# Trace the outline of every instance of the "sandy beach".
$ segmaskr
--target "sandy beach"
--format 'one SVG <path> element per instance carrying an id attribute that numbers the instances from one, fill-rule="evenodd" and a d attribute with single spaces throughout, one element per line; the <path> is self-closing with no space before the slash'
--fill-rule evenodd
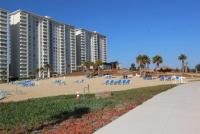
<path id="1" fill-rule="evenodd" d="M 18 86 L 14 84 L 0 84 L 0 89 L 6 91 L 8 94 L 6 98 L 0 101 L 1 102 L 20 101 L 35 98 L 63 95 L 72 94 L 76 94 L 77 91 L 81 94 L 85 93 L 84 92 L 84 87 L 90 86 L 89 91 L 86 91 L 86 93 L 94 93 L 110 91 L 115 91 L 131 89 L 142 87 L 152 86 L 159 85 L 168 84 L 172 84 L 172 82 L 170 81 L 160 81 L 159 79 L 151 80 L 145 80 L 141 78 L 135 77 L 131 78 L 132 81 L 130 85 L 107 85 L 103 84 L 107 79 L 103 77 L 101 77 L 89 79 L 84 76 L 71 76 L 69 77 L 52 78 L 38 81 L 38 85 L 37 85 L 33 87 L 24 87 Z M 53 83 L 54 80 L 62 80 L 66 82 L 66 85 L 64 85 L 58 86 Z M 81 80 L 84 79 L 85 82 L 81 84 L 82 83 L 77 83 L 74 81 Z M 116 76 L 112 79 L 122 79 L 122 77 L 118 76 Z"/>

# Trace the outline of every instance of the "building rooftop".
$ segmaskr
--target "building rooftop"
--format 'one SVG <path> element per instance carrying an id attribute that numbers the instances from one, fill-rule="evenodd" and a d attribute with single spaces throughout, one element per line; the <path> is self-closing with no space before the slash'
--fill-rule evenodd
<path id="1" fill-rule="evenodd" d="M 8 12 L 10 12 L 8 10 L 0 8 L 0 10 L 2 10 Z"/>
<path id="2" fill-rule="evenodd" d="M 102 34 L 97 32 L 98 31 L 91 31 L 83 28 L 79 28 L 78 30 L 77 28 L 77 31 L 81 30 L 94 34 L 98 34 L 99 36 L 106 37 L 106 36 Z"/>
<path id="3" fill-rule="evenodd" d="M 20 12 L 24 12 L 25 13 L 30 14 L 37 17 L 49 19 L 51 21 L 61 24 L 73 27 L 75 27 L 69 24 L 67 24 L 63 22 L 58 21 L 49 16 L 42 16 L 35 13 L 34 13 L 27 11 L 19 9 L 15 11 L 10 13 L 10 15 L 12 15 L 16 14 Z"/>
<path id="4" fill-rule="evenodd" d="M 47 19 L 56 23 L 57 23 L 68 26 L 74 28 L 75 28 L 75 26 L 68 24 L 67 24 L 63 22 L 58 21 L 49 16 L 42 16 L 31 12 L 20 9 L 19 9 L 15 11 L 10 13 L 10 15 L 18 14 L 16 13 L 22 12 L 33 15 L 34 16 Z M 82 28 L 77 28 L 77 31 L 82 30 L 86 31 L 93 34 L 98 34 L 99 36 L 106 37 L 106 36 L 102 34 L 97 32 L 98 31 L 92 31 Z"/>

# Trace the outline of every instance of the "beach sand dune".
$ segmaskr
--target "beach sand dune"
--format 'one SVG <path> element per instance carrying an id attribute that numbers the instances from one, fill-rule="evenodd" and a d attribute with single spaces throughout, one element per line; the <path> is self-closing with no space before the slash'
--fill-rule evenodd
<path id="1" fill-rule="evenodd" d="M 77 91 L 81 94 L 85 93 L 84 92 L 84 87 L 87 87 L 89 84 L 89 92 L 86 89 L 87 93 L 93 93 L 111 91 L 115 91 L 131 89 L 135 88 L 151 86 L 167 84 L 172 84 L 172 82 L 163 82 L 158 79 L 152 80 L 144 80 L 140 78 L 135 77 L 131 78 L 132 82 L 130 85 L 107 85 L 103 84 L 107 79 L 103 77 L 88 79 L 84 76 L 69 76 L 71 77 L 66 77 L 52 78 L 38 81 L 39 85 L 32 87 L 22 87 L 12 84 L 0 84 L 0 89 L 2 89 L 7 92 L 8 92 L 8 94 L 6 98 L 0 101 L 1 102 L 20 101 L 35 98 L 63 95 L 72 94 L 76 94 Z M 56 80 L 62 80 L 66 82 L 66 85 L 58 86 L 56 86 L 53 82 Z M 75 83 L 75 81 L 79 80 L 83 80 L 84 78 L 85 83 Z M 117 76 L 112 79 L 122 79 L 122 77 L 118 76 Z"/>

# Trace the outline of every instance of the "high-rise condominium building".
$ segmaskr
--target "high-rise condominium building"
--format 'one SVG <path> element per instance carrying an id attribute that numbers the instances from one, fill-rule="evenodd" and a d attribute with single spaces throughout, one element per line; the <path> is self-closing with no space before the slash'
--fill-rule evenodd
<path id="1" fill-rule="evenodd" d="M 15 77 L 23 78 L 30 77 L 36 74 L 37 69 L 41 69 L 44 78 L 46 74 L 48 76 L 47 71 L 42 70 L 41 68 L 43 68 L 50 62 L 49 57 L 49 47 L 50 43 L 49 32 L 49 19 L 32 13 L 20 10 L 18 10 L 10 14 L 11 20 L 11 71 L 11 75 Z M 41 73 L 38 74 L 41 75 Z"/>
<path id="2" fill-rule="evenodd" d="M 106 36 L 100 34 L 96 32 L 92 32 L 84 29 L 77 29 L 73 26 L 62 23 L 55 20 L 49 17 L 45 16 L 40 16 L 36 14 L 21 10 L 18 10 L 10 14 L 11 32 L 11 71 L 10 75 L 14 77 L 25 78 L 33 76 L 46 77 L 50 75 L 50 73 L 55 74 L 63 75 L 77 70 L 77 66 L 81 66 L 84 61 L 88 61 L 95 62 L 98 60 L 105 62 L 107 61 L 107 45 Z M 4 25 L 8 30 L 8 24 Z M 1 32 L 1 39 L 3 36 Z M 6 22 L 8 23 L 8 17 Z M 7 32 L 3 34 L 9 34 Z M 8 38 L 7 40 L 6 40 L 8 45 Z"/>
<path id="3" fill-rule="evenodd" d="M 57 21 L 49 17 L 45 16 L 46 17 L 40 16 L 26 11 L 18 10 L 10 14 L 11 18 L 12 40 L 11 39 L 12 45 L 12 52 L 11 71 L 12 71 L 11 75 L 15 77 L 29 77 L 39 75 L 39 77 L 45 77 L 49 75 L 48 70 L 51 70 L 51 74 L 57 74 L 62 75 L 76 71 L 76 40 L 75 29 L 74 27 Z"/>
<path id="4" fill-rule="evenodd" d="M 65 26 L 65 30 L 66 46 L 66 59 L 67 73 L 70 73 L 77 70 L 77 61 L 76 63 L 77 59 L 76 54 L 77 53 L 76 46 L 76 37 L 75 32 L 76 30 L 74 26 L 66 25 Z"/>
<path id="5" fill-rule="evenodd" d="M 52 19 L 50 19 L 50 64 L 52 67 L 52 71 L 57 74 L 63 74 L 70 73 L 74 71 L 76 71 L 76 42 L 75 37 L 76 39 L 75 33 L 75 29 L 73 26 L 67 25 L 63 23 L 58 22 Z"/>
<path id="6" fill-rule="evenodd" d="M 106 36 L 100 34 L 96 32 L 92 32 L 84 29 L 79 29 L 76 31 L 76 35 L 77 53 L 77 65 L 80 66 L 86 61 L 95 62 L 98 60 L 102 61 L 103 62 L 107 62 L 107 41 Z"/>
<path id="7" fill-rule="evenodd" d="M 92 32 L 89 31 L 84 29 L 77 29 L 76 32 L 76 40 L 77 56 L 77 66 L 81 66 L 83 63 L 83 62 L 87 61 L 91 61 L 91 42 Z"/>
<path id="8" fill-rule="evenodd" d="M 8 53 L 9 49 L 9 15 L 8 11 L 4 10 L 5 9 L 0 9 L 0 81 L 2 80 L 6 80 L 9 76 L 9 65 L 8 61 L 9 57 L 9 51 Z"/>
<path id="9" fill-rule="evenodd" d="M 52 73 L 59 74 L 66 74 L 66 45 L 65 28 L 65 24 L 58 22 L 54 20 L 50 19 L 50 62 Z"/>
<path id="10" fill-rule="evenodd" d="M 105 63 L 106 61 L 107 63 L 107 40 L 106 36 L 99 34 L 98 35 L 98 45 L 99 43 L 98 48 L 98 53 L 99 55 L 98 56 L 99 60 Z"/>

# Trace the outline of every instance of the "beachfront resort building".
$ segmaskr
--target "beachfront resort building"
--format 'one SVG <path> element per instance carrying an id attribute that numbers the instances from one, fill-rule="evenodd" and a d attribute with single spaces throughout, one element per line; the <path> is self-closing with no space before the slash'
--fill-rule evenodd
<path id="1" fill-rule="evenodd" d="M 34 77 L 37 73 L 41 77 L 46 77 L 50 75 L 48 70 L 46 67 L 48 66 L 52 73 L 62 75 L 76 71 L 76 44 L 75 27 L 59 22 L 49 17 L 45 16 L 45 17 L 37 15 L 26 11 L 18 10 L 10 14 L 11 18 L 11 31 L 12 29 L 11 42 L 12 49 L 11 58 L 11 76 L 21 78 L 25 78 L 33 76 Z"/>
<path id="2" fill-rule="evenodd" d="M 0 9 L 0 81 L 2 80 L 6 80 L 8 78 L 9 74 L 9 65 L 8 61 L 9 57 L 9 15 L 8 11 L 4 10 L 5 9 Z"/>
<path id="3" fill-rule="evenodd" d="M 107 41 L 106 36 L 100 34 L 96 32 L 92 32 L 84 29 L 77 29 L 76 34 L 77 59 L 77 66 L 82 66 L 82 64 L 86 61 L 94 62 L 94 63 L 99 60 L 103 62 L 107 62 Z"/>
<path id="4" fill-rule="evenodd" d="M 65 24 L 56 21 L 52 19 L 50 21 L 50 61 L 51 69 L 53 73 L 64 74 L 66 74 L 66 55 L 65 48 L 66 50 L 65 33 Z"/>
<path id="5" fill-rule="evenodd" d="M 107 61 L 107 40 L 106 36 L 99 34 L 98 35 L 98 45 L 99 43 L 98 48 L 98 54 L 99 60 L 103 62 L 104 63 L 108 62 Z"/>
<path id="6" fill-rule="evenodd" d="M 69 25 L 65 24 L 65 30 L 66 46 L 66 61 L 67 73 L 71 73 L 75 71 L 77 71 L 77 61 L 76 52 L 77 54 L 76 45 L 76 36 L 75 32 L 76 30 L 74 26 Z"/>
<path id="7" fill-rule="evenodd" d="M 10 14 L 11 34 L 11 67 L 10 76 L 17 78 L 26 78 L 33 77 L 37 76 L 42 78 L 46 77 L 50 77 L 50 73 L 53 74 L 63 75 L 77 71 L 78 67 L 82 65 L 84 61 L 88 61 L 95 62 L 98 60 L 105 62 L 107 61 L 107 41 L 106 36 L 100 34 L 96 32 L 92 32 L 84 29 L 77 29 L 73 26 L 57 21 L 47 16 L 42 16 L 29 12 L 22 10 L 18 10 Z"/>
<path id="8" fill-rule="evenodd" d="M 75 32 L 75 28 L 72 26 L 56 21 L 50 18 L 49 17 L 50 23 L 50 62 L 52 73 L 63 75 L 67 73 L 72 73 L 70 72 L 76 71 L 76 47 Z"/>
<path id="9" fill-rule="evenodd" d="M 90 52 L 91 48 L 91 42 L 92 32 L 89 31 L 84 29 L 77 29 L 76 32 L 76 40 L 77 56 L 77 66 L 81 66 L 83 63 L 83 62 L 87 61 L 91 61 L 91 50 Z"/>
<path id="10" fill-rule="evenodd" d="M 20 10 L 18 10 L 10 14 L 11 22 L 11 76 L 21 78 L 25 78 L 33 76 L 37 73 L 37 68 L 39 72 L 40 77 L 44 77 L 48 75 L 44 68 L 50 61 L 49 56 L 49 49 L 50 43 L 49 30 L 50 32 L 49 25 L 49 19 L 32 13 Z"/>

